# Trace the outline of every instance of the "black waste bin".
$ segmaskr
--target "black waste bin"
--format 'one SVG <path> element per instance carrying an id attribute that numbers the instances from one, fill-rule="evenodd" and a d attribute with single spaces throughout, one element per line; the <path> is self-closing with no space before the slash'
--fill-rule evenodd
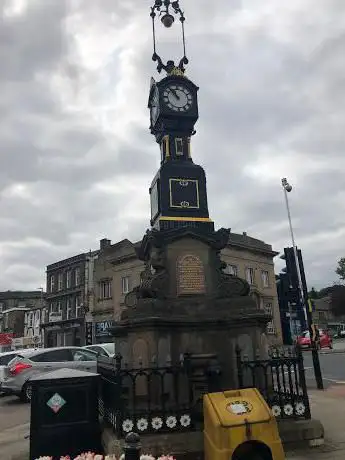
<path id="1" fill-rule="evenodd" d="M 34 460 L 43 455 L 51 456 L 55 459 L 63 455 L 76 456 L 82 452 L 91 451 L 102 454 L 101 433 L 98 410 L 98 402 L 99 374 L 70 369 L 62 369 L 46 373 L 31 379 L 32 388 L 30 437 L 30 460 Z"/>

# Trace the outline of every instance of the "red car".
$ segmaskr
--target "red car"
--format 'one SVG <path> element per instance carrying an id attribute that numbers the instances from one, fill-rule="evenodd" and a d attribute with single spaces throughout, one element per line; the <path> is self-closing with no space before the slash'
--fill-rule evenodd
<path id="1" fill-rule="evenodd" d="M 319 349 L 323 348 L 327 348 L 332 349 L 333 347 L 333 343 L 332 338 L 326 331 L 320 330 L 319 331 L 320 336 L 318 346 Z M 311 343 L 309 331 L 304 331 L 302 335 L 297 338 L 297 344 L 301 346 L 303 348 L 309 348 L 311 347 Z"/>

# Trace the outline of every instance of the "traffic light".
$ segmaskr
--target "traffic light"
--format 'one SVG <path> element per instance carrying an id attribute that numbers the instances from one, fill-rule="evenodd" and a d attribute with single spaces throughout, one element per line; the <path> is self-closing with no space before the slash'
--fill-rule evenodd
<path id="1" fill-rule="evenodd" d="M 284 267 L 282 271 L 288 274 L 290 281 L 290 283 L 293 289 L 299 290 L 299 282 L 297 270 L 296 265 L 294 249 L 293 247 L 284 248 L 284 254 L 279 257 L 286 262 L 286 267 Z M 297 249 L 297 256 L 302 285 L 303 293 L 305 299 L 307 299 L 308 295 L 303 261 L 302 257 L 301 250 Z"/>

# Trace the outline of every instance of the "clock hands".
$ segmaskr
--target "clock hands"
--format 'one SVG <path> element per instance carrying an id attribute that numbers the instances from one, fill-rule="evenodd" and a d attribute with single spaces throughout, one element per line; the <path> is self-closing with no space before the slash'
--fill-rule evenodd
<path id="1" fill-rule="evenodd" d="M 178 101 L 180 98 L 180 97 L 176 91 L 175 89 L 170 88 L 170 90 L 176 98 Z"/>

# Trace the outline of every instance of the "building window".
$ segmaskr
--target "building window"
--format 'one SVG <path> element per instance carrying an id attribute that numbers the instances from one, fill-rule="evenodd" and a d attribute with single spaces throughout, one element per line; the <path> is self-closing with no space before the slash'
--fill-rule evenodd
<path id="1" fill-rule="evenodd" d="M 112 284 L 111 280 L 105 280 L 100 282 L 100 299 L 108 299 L 112 297 Z"/>
<path id="2" fill-rule="evenodd" d="M 129 276 L 124 276 L 126 277 L 122 277 L 122 294 L 127 294 L 129 292 L 130 286 L 130 280 Z"/>
<path id="3" fill-rule="evenodd" d="M 254 284 L 254 269 L 252 268 L 246 268 L 246 279 L 249 284 L 252 285 Z"/>
<path id="4" fill-rule="evenodd" d="M 71 288 L 72 275 L 71 270 L 68 270 L 66 274 L 66 287 L 67 289 Z"/>
<path id="5" fill-rule="evenodd" d="M 72 303 L 70 298 L 67 298 L 66 305 L 66 311 L 67 319 L 71 319 L 72 315 Z"/>
<path id="6" fill-rule="evenodd" d="M 58 291 L 61 291 L 63 288 L 63 275 L 64 274 L 60 273 L 58 275 Z"/>
<path id="7" fill-rule="evenodd" d="M 227 265 L 224 271 L 227 274 L 237 276 L 238 272 L 237 266 L 236 265 L 228 264 Z"/>
<path id="8" fill-rule="evenodd" d="M 40 310 L 36 310 L 35 315 L 35 322 L 34 327 L 37 328 L 40 326 L 40 317 L 41 315 Z"/>
<path id="9" fill-rule="evenodd" d="M 269 287 L 269 272 L 265 270 L 264 269 L 261 273 L 262 280 L 262 284 L 265 288 Z"/>
<path id="10" fill-rule="evenodd" d="M 273 319 L 273 306 L 272 303 L 266 303 L 264 309 L 265 307 L 265 312 L 271 316 L 272 318 L 272 320 L 271 320 L 268 322 L 266 330 L 267 334 L 275 334 L 276 332 L 276 331 Z"/>
<path id="11" fill-rule="evenodd" d="M 318 313 L 319 321 L 322 322 L 326 322 L 327 318 L 326 317 L 326 312 L 324 311 L 319 311 Z"/>
<path id="12" fill-rule="evenodd" d="M 57 312 L 60 313 L 62 312 L 62 303 L 63 302 L 59 301 L 57 303 Z"/>
<path id="13" fill-rule="evenodd" d="M 75 286 L 79 286 L 80 284 L 80 269 L 79 267 L 75 269 Z"/>
<path id="14" fill-rule="evenodd" d="M 27 324 L 30 329 L 33 325 L 33 313 L 31 312 L 29 313 L 28 314 L 28 319 Z"/>
<path id="15" fill-rule="evenodd" d="M 55 277 L 56 276 L 52 275 L 50 277 L 50 292 L 54 292 L 55 288 Z"/>
<path id="16" fill-rule="evenodd" d="M 75 300 L 76 308 L 76 317 L 78 318 L 82 317 L 82 313 L 83 305 L 81 301 L 81 297 L 82 296 L 78 295 Z"/>

